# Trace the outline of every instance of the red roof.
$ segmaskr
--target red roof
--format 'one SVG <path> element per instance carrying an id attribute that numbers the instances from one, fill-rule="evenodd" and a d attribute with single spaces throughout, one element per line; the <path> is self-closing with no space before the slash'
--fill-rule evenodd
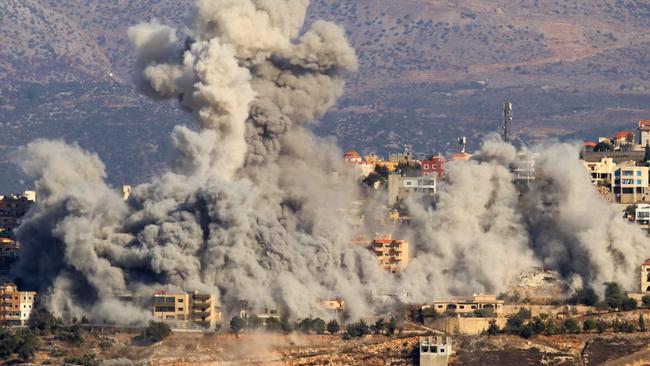
<path id="1" fill-rule="evenodd" d="M 587 147 L 596 147 L 597 145 L 597 143 L 593 141 L 584 141 L 584 146 Z"/>
<path id="2" fill-rule="evenodd" d="M 631 135 L 634 136 L 634 133 L 630 131 L 620 131 L 616 133 L 615 136 L 616 139 L 621 139 L 626 138 Z"/>
<path id="3" fill-rule="evenodd" d="M 646 259 L 646 260 L 642 265 L 646 266 L 650 266 L 650 259 Z"/>
<path id="4" fill-rule="evenodd" d="M 641 120 L 643 121 L 639 121 L 639 126 L 641 127 L 650 126 L 650 120 Z"/>
<path id="5" fill-rule="evenodd" d="M 347 152 L 346 152 L 344 156 L 345 157 L 360 157 L 360 155 L 357 151 L 351 150 Z"/>

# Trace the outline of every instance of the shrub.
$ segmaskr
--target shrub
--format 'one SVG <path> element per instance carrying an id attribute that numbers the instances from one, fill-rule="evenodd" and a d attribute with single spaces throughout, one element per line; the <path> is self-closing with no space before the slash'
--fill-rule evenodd
<path id="1" fill-rule="evenodd" d="M 599 319 L 596 323 L 596 328 L 598 332 L 598 333 L 602 333 L 606 331 L 609 327 L 609 323 L 602 319 Z"/>
<path id="2" fill-rule="evenodd" d="M 642 314 L 639 315 L 638 323 L 639 329 L 641 332 L 645 332 L 646 331 L 646 327 L 644 318 Z"/>
<path id="3" fill-rule="evenodd" d="M 65 363 L 74 365 L 85 366 L 99 366 L 101 365 L 101 361 L 97 359 L 95 355 L 93 354 L 83 354 L 85 355 L 75 357 L 71 357 L 67 358 L 64 359 Z"/>
<path id="4" fill-rule="evenodd" d="M 621 288 L 620 285 L 615 282 L 606 283 L 605 297 L 605 301 L 610 308 L 620 308 L 622 305 L 626 297 Z"/>
<path id="5" fill-rule="evenodd" d="M 565 333 L 574 334 L 580 333 L 580 328 L 576 320 L 572 319 L 569 319 L 565 321 L 563 325 L 563 329 Z"/>
<path id="6" fill-rule="evenodd" d="M 324 333 L 326 328 L 326 324 L 324 320 L 320 318 L 315 318 L 312 322 L 311 326 L 313 331 L 317 333 L 318 334 L 322 334 Z"/>
<path id="7" fill-rule="evenodd" d="M 590 306 L 594 306 L 599 300 L 598 296 L 593 289 L 589 288 L 582 288 L 575 291 L 573 295 L 570 299 L 570 303 L 575 304 L 582 304 Z"/>
<path id="8" fill-rule="evenodd" d="M 597 324 L 596 320 L 589 318 L 590 319 L 586 319 L 583 323 L 583 329 L 585 332 L 589 332 L 596 329 L 597 328 Z"/>
<path id="9" fill-rule="evenodd" d="M 154 343 L 159 342 L 171 335 L 171 329 L 166 323 L 160 322 L 151 321 L 148 327 L 144 329 L 143 334 L 144 338 Z"/>
<path id="10" fill-rule="evenodd" d="M 489 325 L 487 329 L 484 333 L 488 335 L 494 336 L 499 334 L 500 330 L 497 324 L 496 325 L 496 320 L 490 320 L 489 323 Z"/>
<path id="11" fill-rule="evenodd" d="M 233 333 L 237 334 L 243 329 L 246 324 L 246 322 L 241 317 L 237 316 L 234 316 L 230 321 L 230 328 Z"/>
<path id="12" fill-rule="evenodd" d="M 370 330 L 367 324 L 362 320 L 358 322 L 350 324 L 346 329 L 346 331 L 343 336 L 345 340 L 346 339 L 357 337 L 362 337 L 368 334 Z"/>
<path id="13" fill-rule="evenodd" d="M 82 344 L 84 341 L 84 337 L 81 330 L 79 326 L 75 325 L 71 325 L 73 326 L 68 326 L 62 327 L 56 331 L 56 339 L 63 341 L 73 344 L 78 345 Z"/>
<path id="14" fill-rule="evenodd" d="M 333 334 L 335 334 L 339 332 L 340 330 L 340 326 L 338 322 L 334 319 L 331 320 L 331 321 L 327 323 L 327 329 L 328 333 Z"/>
<path id="15" fill-rule="evenodd" d="M 646 295 L 642 297 L 642 302 L 643 306 L 648 307 L 650 307 L 650 295 Z"/>
<path id="16" fill-rule="evenodd" d="M 36 351 L 38 347 L 38 340 L 34 334 L 28 329 L 20 329 L 15 334 L 16 343 L 15 344 L 14 354 L 16 352 L 23 361 L 28 361 L 33 359 L 35 355 Z"/>
<path id="17" fill-rule="evenodd" d="M 622 302 L 621 307 L 622 310 L 627 311 L 633 310 L 637 308 L 637 301 L 633 299 L 626 296 L 625 296 Z"/>
<path id="18" fill-rule="evenodd" d="M 394 335 L 397 329 L 397 321 L 395 317 L 392 317 L 389 321 L 389 322 L 386 329 L 386 335 L 389 336 L 390 336 Z"/>
<path id="19" fill-rule="evenodd" d="M 254 315 L 248 319 L 248 327 L 252 329 L 257 329 L 263 326 L 264 322 L 263 320 L 256 315 Z"/>
<path id="20" fill-rule="evenodd" d="M 271 317 L 267 319 L 266 318 L 265 326 L 267 331 L 274 332 L 278 332 L 282 329 L 281 326 L 279 318 L 275 317 Z"/>
<path id="21" fill-rule="evenodd" d="M 28 322 L 28 328 L 33 331 L 43 335 L 51 333 L 55 331 L 62 326 L 62 320 L 51 315 L 45 308 L 38 307 L 33 309 L 30 315 Z"/>

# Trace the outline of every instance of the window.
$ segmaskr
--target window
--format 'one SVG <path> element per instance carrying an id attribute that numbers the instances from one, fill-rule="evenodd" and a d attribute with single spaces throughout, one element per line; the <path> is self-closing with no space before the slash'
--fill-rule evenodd
<path id="1" fill-rule="evenodd" d="M 183 303 L 183 299 L 181 298 L 182 299 L 178 299 L 179 304 L 180 303 Z"/>
<path id="2" fill-rule="evenodd" d="M 642 176 L 641 171 L 636 171 L 636 175 L 639 176 L 641 176 L 641 174 Z"/>
<path id="3" fill-rule="evenodd" d="M 178 310 L 176 311 L 180 311 L 179 312 L 184 310 L 185 309 L 181 307 L 176 309 Z"/>
<path id="4" fill-rule="evenodd" d="M 423 167 L 425 169 L 429 169 L 429 165 L 428 164 L 424 164 Z"/>
<path id="5" fill-rule="evenodd" d="M 633 175 L 633 171 L 629 170 L 625 170 L 624 172 L 623 170 L 623 175 L 626 176 L 631 176 Z"/>
<path id="6" fill-rule="evenodd" d="M 636 182 L 637 185 L 641 185 L 642 183 L 643 182 L 639 179 L 637 179 Z"/>

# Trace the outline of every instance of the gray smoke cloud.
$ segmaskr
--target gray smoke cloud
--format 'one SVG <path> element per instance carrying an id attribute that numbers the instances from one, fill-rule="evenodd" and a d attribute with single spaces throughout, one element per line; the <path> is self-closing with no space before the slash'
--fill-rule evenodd
<path id="1" fill-rule="evenodd" d="M 37 140 L 21 148 L 13 159 L 35 182 L 40 200 L 16 232 L 25 249 L 13 271 L 29 286 L 44 292 L 46 305 L 57 315 L 127 323 L 146 321 L 150 315 L 145 301 L 157 290 L 202 290 L 217 293 L 226 312 L 234 313 L 243 298 L 259 306 L 277 307 L 295 317 L 325 315 L 317 300 L 343 296 L 353 319 L 368 314 L 384 304 L 385 294 L 397 294 L 402 301 L 430 301 L 433 297 L 504 290 L 520 272 L 541 264 L 558 269 L 571 283 L 600 287 L 605 280 L 616 280 L 632 289 L 638 263 L 648 252 L 648 241 L 640 230 L 621 221 L 615 209 L 597 197 L 577 159 L 577 150 L 569 145 L 540 146 L 534 149 L 543 178 L 524 195 L 517 189 L 509 169 L 518 157 L 515 147 L 489 138 L 474 161 L 449 164 L 447 183 L 443 184 L 434 207 L 415 200 L 409 203 L 413 225 L 395 229 L 395 234 L 410 239 L 412 263 L 404 274 L 394 275 L 382 271 L 370 250 L 349 244 L 358 231 L 348 219 L 355 202 L 361 202 L 366 213 L 376 211 L 372 197 L 360 190 L 353 173 L 344 168 L 334 140 L 314 136 L 305 126 L 325 113 L 343 93 L 343 73 L 357 69 L 356 57 L 339 26 L 319 20 L 303 31 L 307 0 L 199 0 L 183 44 L 179 44 L 179 31 L 153 21 L 131 27 L 128 35 L 138 53 L 135 79 L 143 92 L 155 98 L 178 98 L 182 107 L 195 116 L 198 129 L 177 125 L 171 136 L 174 149 L 167 172 L 135 188 L 127 203 L 105 182 L 104 166 L 96 155 L 60 141 Z M 377 226 L 373 224 L 359 230 L 372 237 Z M 123 294 L 135 294 L 134 301 L 121 301 Z"/>

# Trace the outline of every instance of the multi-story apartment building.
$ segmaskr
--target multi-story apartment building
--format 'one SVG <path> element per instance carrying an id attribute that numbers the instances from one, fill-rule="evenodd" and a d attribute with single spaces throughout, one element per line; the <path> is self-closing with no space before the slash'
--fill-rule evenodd
<path id="1" fill-rule="evenodd" d="M 27 212 L 36 199 L 36 193 L 32 191 L 27 191 L 20 195 L 0 196 L 0 230 L 12 230 L 20 224 L 20 220 Z"/>
<path id="2" fill-rule="evenodd" d="M 423 176 L 433 176 L 441 180 L 444 176 L 444 166 L 446 159 L 442 156 L 433 156 L 428 160 L 421 160 L 421 171 Z"/>
<path id="3" fill-rule="evenodd" d="M 371 245 L 371 249 L 377 258 L 383 269 L 395 273 L 405 270 L 409 262 L 409 243 L 405 240 L 394 240 L 391 235 L 378 235 L 373 241 Z"/>
<path id="4" fill-rule="evenodd" d="M 400 200 L 414 194 L 427 195 L 434 195 L 437 190 L 437 181 L 435 176 L 402 176 L 399 174 L 390 174 L 388 177 L 388 206 L 391 207 Z"/>
<path id="5" fill-rule="evenodd" d="M 612 181 L 612 192 L 615 200 L 621 203 L 626 204 L 649 201 L 650 199 L 647 195 L 649 182 L 648 178 L 649 170 L 648 166 L 637 166 L 633 161 L 618 164 L 614 171 L 614 177 Z"/>
<path id="6" fill-rule="evenodd" d="M 9 237 L 0 237 L 0 258 L 13 258 L 17 257 L 20 247 L 17 241 Z"/>
<path id="7" fill-rule="evenodd" d="M 640 145 L 645 146 L 650 145 L 650 120 L 641 120 L 643 121 L 639 121 L 638 130 L 639 130 L 640 138 Z"/>
<path id="8" fill-rule="evenodd" d="M 599 183 L 609 185 L 613 179 L 612 179 L 616 165 L 611 157 L 601 157 L 599 161 L 591 161 L 581 160 L 582 164 L 591 176 L 592 183 L 597 184 Z"/>
<path id="9" fill-rule="evenodd" d="M 183 327 L 194 325 L 206 328 L 213 329 L 221 317 L 220 307 L 218 306 L 215 295 L 195 291 L 187 293 L 168 293 L 164 291 L 159 291 L 154 294 L 153 301 L 153 317 L 160 320 L 173 322 Z"/>
<path id="10" fill-rule="evenodd" d="M 36 300 L 37 293 L 32 291 L 19 291 L 17 286 L 14 284 L 4 284 L 0 286 L 0 324 L 7 325 L 25 325 L 29 318 Z"/>

